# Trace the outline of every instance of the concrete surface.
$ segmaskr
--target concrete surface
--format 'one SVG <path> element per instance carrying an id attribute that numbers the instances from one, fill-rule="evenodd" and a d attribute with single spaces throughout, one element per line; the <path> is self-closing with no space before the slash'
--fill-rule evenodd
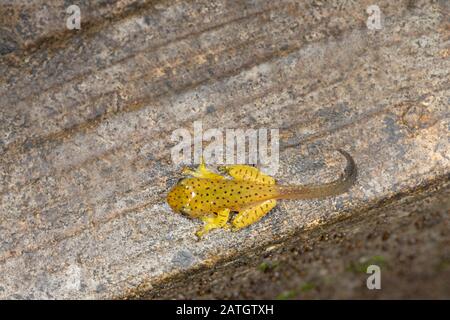
<path id="1" fill-rule="evenodd" d="M 312 280 L 311 268 L 327 268 L 323 261 L 340 261 L 343 265 L 352 259 L 377 256 L 377 236 L 370 239 L 367 227 L 379 220 L 380 212 L 392 213 L 391 225 L 379 229 L 401 237 L 408 230 L 419 239 L 416 248 L 432 261 L 442 262 L 443 273 L 431 273 L 426 258 L 418 259 L 413 273 L 434 284 L 445 271 L 450 235 L 438 222 L 427 235 L 411 227 L 399 228 L 421 218 L 441 221 L 448 227 L 448 207 L 438 194 L 445 194 L 450 170 L 449 114 L 450 32 L 448 1 L 376 1 L 383 14 L 383 29 L 368 31 L 366 7 L 373 1 L 97 1 L 81 2 L 82 30 L 65 31 L 64 9 L 69 3 L 51 0 L 41 4 L 1 3 L 0 28 L 0 63 L 0 297 L 21 299 L 179 297 L 188 278 L 196 283 L 188 297 L 266 297 L 243 281 L 221 293 L 212 289 L 215 278 L 219 286 L 229 273 L 254 271 L 254 263 L 264 263 L 264 251 L 291 246 L 299 239 L 306 245 L 342 227 L 349 240 L 367 237 L 367 248 L 352 253 L 333 241 L 324 241 L 319 250 L 306 254 L 300 249 L 302 269 L 295 274 L 288 267 L 285 273 L 295 286 Z M 349 193 L 332 199 L 309 201 L 284 201 L 260 223 L 238 233 L 216 231 L 199 243 L 193 234 L 200 223 L 172 213 L 163 199 L 167 191 L 179 178 L 180 167 L 174 166 L 170 158 L 171 134 L 176 128 L 189 128 L 200 118 L 204 128 L 280 128 L 280 169 L 276 177 L 280 183 L 305 183 L 332 180 L 344 164 L 332 150 L 338 147 L 350 151 L 358 165 L 359 180 Z M 340 289 L 341 281 L 310 297 L 360 297 L 361 291 Z M 391 267 L 408 265 L 394 252 L 415 250 L 401 243 L 385 253 Z M 394 275 L 397 290 L 386 296 L 407 296 L 412 283 Z M 296 288 L 282 286 L 290 281 L 273 282 L 280 295 L 284 289 L 287 297 L 299 296 Z M 416 290 L 417 296 L 432 296 L 427 286 Z M 427 194 L 440 209 L 425 205 Z M 448 286 L 438 291 L 449 298 Z M 260 258 L 246 264 L 245 256 Z M 281 253 L 276 256 L 290 261 L 290 256 Z M 214 277 L 200 280 L 206 271 Z"/>

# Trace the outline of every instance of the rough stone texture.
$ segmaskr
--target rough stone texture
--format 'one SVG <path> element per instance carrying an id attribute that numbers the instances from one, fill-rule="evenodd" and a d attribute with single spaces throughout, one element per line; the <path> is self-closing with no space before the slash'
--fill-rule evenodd
<path id="1" fill-rule="evenodd" d="M 118 19 L 125 16 L 129 16 L 138 11 L 152 5 L 156 1 L 134 0 L 116 0 L 112 1 L 104 0 L 93 1 L 87 0 L 69 1 L 55 1 L 35 0 L 31 1 L 21 0 L 2 0 L 0 7 L 0 55 L 7 54 L 16 51 L 27 49 L 35 49 L 41 46 L 48 46 L 48 42 L 55 42 L 59 41 L 63 38 L 70 35 L 73 31 L 66 29 L 66 20 L 69 15 L 66 10 L 69 6 L 74 4 L 79 6 L 82 11 L 83 29 L 90 28 L 96 29 L 101 25 L 106 24 L 111 19 Z"/>
<path id="2" fill-rule="evenodd" d="M 178 297 L 183 291 L 190 297 L 268 297 L 268 293 L 252 290 L 251 282 L 266 279 L 253 273 L 256 263 L 263 263 L 266 251 L 274 250 L 275 259 L 302 263 L 296 268 L 286 267 L 284 280 L 264 282 L 291 297 L 307 292 L 312 297 L 366 297 L 369 293 L 354 288 L 365 281 L 356 271 L 354 279 L 343 271 L 348 263 L 375 257 L 394 270 L 388 278 L 386 296 L 436 296 L 429 287 L 415 284 L 434 283 L 440 296 L 450 297 L 449 287 L 438 283 L 448 275 L 448 188 L 450 161 L 449 120 L 450 30 L 448 1 L 376 1 L 384 15 L 382 31 L 367 30 L 365 8 L 374 1 L 81 1 L 82 30 L 64 31 L 64 8 L 69 4 L 50 0 L 44 4 L 0 4 L 0 40 L 0 81 L 0 298 L 95 298 Z M 198 243 L 193 234 L 200 223 L 172 213 L 163 199 L 168 189 L 178 180 L 180 168 L 171 163 L 172 131 L 182 127 L 192 129 L 192 121 L 200 119 L 206 128 L 280 128 L 281 143 L 280 169 L 276 177 L 281 183 L 323 182 L 334 178 L 342 168 L 342 160 L 332 150 L 338 146 L 351 152 L 358 164 L 359 180 L 349 193 L 332 199 L 309 201 L 285 201 L 259 223 L 238 233 L 217 230 Z M 223 292 L 217 290 L 234 272 L 245 276 Z M 413 262 L 416 282 L 401 274 Z M 342 229 L 341 241 L 320 241 Z M 331 275 L 342 280 L 325 284 L 319 275 Z M 186 283 L 195 280 L 191 291 L 186 291 Z M 380 237 L 386 237 L 386 248 L 380 247 Z M 290 256 L 282 248 L 297 248 Z M 431 265 L 438 265 L 438 272 L 429 271 Z M 359 247 L 349 251 L 345 243 Z M 355 271 L 362 267 L 353 262 Z"/>

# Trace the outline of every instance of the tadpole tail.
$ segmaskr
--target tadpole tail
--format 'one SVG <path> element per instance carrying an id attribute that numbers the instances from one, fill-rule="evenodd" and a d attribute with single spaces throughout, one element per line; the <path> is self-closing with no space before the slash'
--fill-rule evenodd
<path id="1" fill-rule="evenodd" d="M 318 185 L 305 185 L 283 186 L 278 186 L 279 195 L 276 199 L 313 199 L 334 196 L 347 192 L 355 182 L 357 177 L 357 169 L 353 158 L 345 150 L 337 149 L 347 160 L 347 164 L 343 174 L 342 174 L 340 178 L 332 182 Z"/>

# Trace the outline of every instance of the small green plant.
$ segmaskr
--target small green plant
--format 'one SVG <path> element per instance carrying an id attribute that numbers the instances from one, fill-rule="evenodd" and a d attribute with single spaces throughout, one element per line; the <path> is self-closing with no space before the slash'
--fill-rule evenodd
<path id="1" fill-rule="evenodd" d="M 295 298 L 298 294 L 299 293 L 295 290 L 288 290 L 290 291 L 285 291 L 279 294 L 276 298 L 276 300 L 287 300 Z"/>
<path id="2" fill-rule="evenodd" d="M 364 258 L 357 262 L 351 262 L 350 266 L 346 269 L 349 271 L 356 273 L 366 273 L 367 269 L 370 265 L 376 265 L 380 267 L 383 267 L 387 265 L 385 258 L 381 256 L 377 255 L 370 258 L 366 259 L 364 259 Z"/>
<path id="3" fill-rule="evenodd" d="M 287 291 L 285 291 L 279 294 L 276 298 L 278 300 L 286 300 L 293 299 L 300 296 L 303 293 L 313 290 L 316 286 L 314 283 L 308 282 L 306 282 L 299 287 L 298 288 Z"/>
<path id="4" fill-rule="evenodd" d="M 308 282 L 304 283 L 300 288 L 300 292 L 305 293 L 309 291 L 310 291 L 315 288 L 315 284 Z"/>
<path id="5" fill-rule="evenodd" d="M 272 270 L 276 269 L 279 265 L 279 263 L 277 262 L 268 262 L 264 261 L 266 262 L 262 262 L 258 267 L 259 270 L 263 272 L 271 271 Z"/>
<path id="6" fill-rule="evenodd" d="M 441 260 L 438 264 L 436 268 L 438 270 L 436 271 L 441 271 L 445 270 L 450 267 L 450 259 L 445 259 Z"/>

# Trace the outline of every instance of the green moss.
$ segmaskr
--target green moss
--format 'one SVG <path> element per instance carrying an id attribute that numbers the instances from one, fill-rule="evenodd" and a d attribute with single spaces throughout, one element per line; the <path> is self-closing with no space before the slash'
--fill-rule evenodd
<path id="1" fill-rule="evenodd" d="M 310 291 L 316 287 L 315 283 L 307 282 L 298 287 L 298 288 L 280 293 L 276 298 L 278 300 L 287 300 L 292 299 L 298 297 L 303 293 Z"/>
<path id="2" fill-rule="evenodd" d="M 279 263 L 277 262 L 263 262 L 258 266 L 258 270 L 265 272 L 270 271 L 276 269 L 279 265 Z"/>
<path id="3" fill-rule="evenodd" d="M 439 271 L 443 271 L 450 267 L 450 259 L 444 259 L 440 261 L 436 268 L 438 272 Z"/>
<path id="4" fill-rule="evenodd" d="M 288 290 L 290 291 L 285 291 L 279 294 L 276 298 L 276 300 L 287 300 L 295 298 L 298 294 L 297 290 Z"/>
<path id="5" fill-rule="evenodd" d="M 300 288 L 300 292 L 304 293 L 310 291 L 315 288 L 315 284 L 308 282 L 304 283 Z"/>
<path id="6" fill-rule="evenodd" d="M 356 273 L 365 273 L 367 272 L 367 268 L 371 265 L 376 265 L 380 267 L 381 268 L 386 266 L 387 264 L 385 258 L 381 256 L 377 255 L 367 259 L 365 259 L 361 262 L 352 262 L 348 268 L 346 269 L 349 271 Z"/>

